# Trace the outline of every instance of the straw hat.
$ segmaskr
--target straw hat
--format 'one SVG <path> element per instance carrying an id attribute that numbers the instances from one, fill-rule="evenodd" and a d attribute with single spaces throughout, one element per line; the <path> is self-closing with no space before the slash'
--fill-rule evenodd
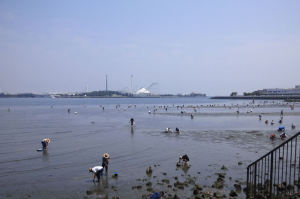
<path id="1" fill-rule="evenodd" d="M 89 172 L 92 172 L 92 168 L 89 168 Z"/>
<path id="2" fill-rule="evenodd" d="M 50 143 L 50 138 L 46 138 L 46 142 L 49 143 Z"/>
<path id="3" fill-rule="evenodd" d="M 109 158 L 111 156 L 107 153 L 104 153 L 103 157 L 105 158 Z"/>

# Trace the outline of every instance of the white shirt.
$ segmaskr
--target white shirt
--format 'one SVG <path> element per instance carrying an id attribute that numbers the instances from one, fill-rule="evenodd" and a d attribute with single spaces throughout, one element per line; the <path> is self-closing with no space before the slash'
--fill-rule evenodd
<path id="1" fill-rule="evenodd" d="M 96 166 L 92 168 L 93 173 L 95 173 L 103 169 L 103 167 L 101 166 Z"/>

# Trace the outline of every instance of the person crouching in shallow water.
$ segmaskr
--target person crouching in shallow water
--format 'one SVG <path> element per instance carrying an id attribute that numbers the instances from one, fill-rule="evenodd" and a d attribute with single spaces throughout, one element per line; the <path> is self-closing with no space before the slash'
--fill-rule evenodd
<path id="1" fill-rule="evenodd" d="M 106 172 L 106 175 L 108 170 L 108 165 L 110 161 L 110 155 L 108 153 L 104 153 L 102 160 L 102 167 L 104 167 Z"/>
<path id="2" fill-rule="evenodd" d="M 100 179 L 100 176 L 104 175 L 103 174 L 103 167 L 101 166 L 96 166 L 92 168 L 89 168 L 89 172 L 92 172 L 94 174 L 93 178 L 93 182 L 95 182 L 95 180 L 96 176 L 99 183 Z"/>
<path id="3" fill-rule="evenodd" d="M 165 134 L 166 133 L 172 133 L 172 132 L 171 128 L 166 128 Z"/>
<path id="4" fill-rule="evenodd" d="M 175 130 L 175 132 L 179 134 L 180 132 L 179 128 L 176 127 Z"/>
<path id="5" fill-rule="evenodd" d="M 283 139 L 285 139 L 287 137 L 285 132 L 284 132 L 280 134 L 280 138 Z"/>
<path id="6" fill-rule="evenodd" d="M 162 197 L 163 195 L 164 197 L 164 193 L 162 190 L 161 192 L 157 192 L 151 195 L 150 199 L 161 199 Z"/>
<path id="7" fill-rule="evenodd" d="M 134 124 L 134 118 L 131 118 L 130 121 L 131 126 L 135 125 Z"/>
<path id="8" fill-rule="evenodd" d="M 179 156 L 179 160 L 177 164 L 177 166 L 188 166 L 189 168 L 190 165 L 189 160 L 189 156 L 188 158 L 187 154 L 186 154 L 182 156 Z"/>
<path id="9" fill-rule="evenodd" d="M 41 141 L 42 145 L 42 149 L 45 150 L 47 150 L 48 145 L 50 142 L 50 138 L 46 138 Z"/>

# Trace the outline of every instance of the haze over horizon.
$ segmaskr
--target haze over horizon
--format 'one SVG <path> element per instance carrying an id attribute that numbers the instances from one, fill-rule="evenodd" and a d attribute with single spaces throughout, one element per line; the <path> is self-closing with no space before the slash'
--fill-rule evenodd
<path id="1" fill-rule="evenodd" d="M 300 71 L 300 1 L 239 1 L 235 0 L 223 1 L 110 1 L 28 1 L 0 0 L 0 92 L 37 92 L 35 93 L 85 91 L 88 84 L 88 91 L 105 90 L 105 75 L 108 75 L 108 89 L 113 90 L 131 90 L 131 75 L 133 75 L 133 89 L 146 88 L 154 82 L 158 82 L 154 92 L 175 94 L 180 93 L 200 92 L 209 95 L 228 95 L 233 91 L 240 93 L 266 88 L 291 88 L 300 83 L 299 77 Z"/>

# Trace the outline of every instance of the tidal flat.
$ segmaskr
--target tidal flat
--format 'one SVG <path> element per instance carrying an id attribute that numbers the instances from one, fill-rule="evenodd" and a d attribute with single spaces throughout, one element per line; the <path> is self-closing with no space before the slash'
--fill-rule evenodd
<path id="1" fill-rule="evenodd" d="M 284 141 L 280 139 L 269 140 L 269 135 L 277 130 L 280 125 L 285 125 L 288 137 L 298 132 L 300 108 L 299 104 L 287 103 L 280 101 L 254 101 L 218 100 L 213 100 L 206 98 L 175 98 L 171 99 L 0 99 L 0 198 L 89 198 L 149 198 L 152 193 L 158 191 L 165 191 L 165 198 L 207 198 L 211 197 L 220 198 L 245 198 L 246 169 L 249 164 Z M 102 155 L 107 152 L 111 155 L 111 160 L 108 173 L 103 175 L 99 183 L 93 183 L 92 175 L 88 172 L 88 168 L 101 164 Z M 175 166 L 181 154 L 189 154 L 191 167 L 187 169 Z M 36 151 L 41 145 L 41 140 L 47 137 L 52 138 L 47 151 L 41 152 Z M 166 128 L 176 129 L 180 128 L 180 134 L 174 133 L 165 133 Z M 282 109 L 284 114 L 282 124 L 278 123 Z M 129 123 L 130 118 L 134 118 L 136 124 L 131 127 Z M 265 120 L 274 121 L 274 125 L 265 124 Z M 147 175 L 146 170 L 151 165 L 152 173 Z M 296 129 L 291 129 L 292 122 L 296 125 Z M 262 113 L 262 121 L 257 117 Z M 113 176 L 116 171 L 118 176 Z M 192 120 L 191 114 L 195 115 Z"/>

